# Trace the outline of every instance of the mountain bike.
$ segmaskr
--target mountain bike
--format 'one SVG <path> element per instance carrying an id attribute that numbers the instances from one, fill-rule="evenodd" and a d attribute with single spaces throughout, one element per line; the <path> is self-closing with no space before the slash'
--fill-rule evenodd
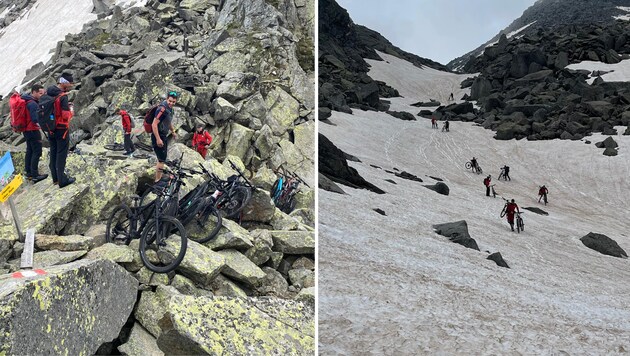
<path id="1" fill-rule="evenodd" d="M 547 199 L 547 194 L 549 193 L 546 193 L 539 195 L 538 203 L 539 202 L 541 201 L 541 198 L 544 202 L 545 206 L 546 206 L 548 202 Z"/>
<path id="2" fill-rule="evenodd" d="M 190 174 L 203 174 L 207 170 L 200 164 L 203 172 L 181 167 L 182 155 L 179 159 L 165 162 L 164 171 L 167 173 L 158 185 L 164 186 L 168 194 L 171 199 L 163 208 L 178 219 L 185 227 L 194 220 L 202 229 L 209 223 L 215 225 L 205 238 L 196 238 L 192 240 L 203 244 L 216 236 L 222 227 L 222 216 L 214 206 L 213 201 L 210 199 L 209 192 L 214 190 L 209 188 L 210 182 L 207 181 L 199 185 L 189 192 L 183 198 L 179 199 L 181 188 L 187 184 L 182 180 L 193 176 Z M 151 191 L 146 191 L 142 201 L 147 201 L 152 200 Z"/>
<path id="3" fill-rule="evenodd" d="M 469 162 L 466 162 L 465 167 L 467 169 L 472 169 L 473 173 L 481 174 L 483 173 L 482 169 L 479 165 L 478 162 L 474 167 L 471 161 L 467 161 Z"/>
<path id="4" fill-rule="evenodd" d="M 119 143 L 113 142 L 115 143 L 104 145 L 104 148 L 113 151 L 124 151 L 125 149 L 124 145 Z"/>
<path id="5" fill-rule="evenodd" d="M 221 181 L 215 174 L 213 180 L 216 189 L 212 196 L 215 200 L 214 205 L 217 209 L 223 213 L 225 217 L 232 219 L 237 218 L 240 220 L 242 217 L 242 211 L 249 202 L 251 198 L 253 189 L 255 189 L 249 181 L 239 169 L 232 161 L 228 160 L 231 166 L 239 174 L 228 177 L 227 181 Z"/>
<path id="6" fill-rule="evenodd" d="M 493 198 L 496 198 L 497 194 L 494 188 L 494 186 L 497 184 L 494 184 L 490 185 L 492 196 L 493 194 Z"/>
<path id="7" fill-rule="evenodd" d="M 280 176 L 275 182 L 270 192 L 271 197 L 274 202 L 274 205 L 284 212 L 288 214 L 294 209 L 296 204 L 295 195 L 297 192 L 297 188 L 301 182 L 310 188 L 310 186 L 295 173 L 288 171 L 281 167 L 282 171 L 283 171 Z"/>
<path id="8" fill-rule="evenodd" d="M 496 179 L 501 180 L 502 177 L 504 180 L 508 180 L 507 179 L 505 175 L 505 169 L 503 168 L 501 168 L 501 172 L 498 177 L 498 178 Z"/>
<path id="9" fill-rule="evenodd" d="M 166 190 L 158 187 L 150 187 L 156 196 L 155 200 L 146 205 L 141 205 L 139 196 L 135 195 L 131 197 L 133 201 L 131 208 L 124 203 L 113 209 L 106 226 L 106 241 L 111 243 L 128 245 L 132 239 L 140 238 L 140 246 L 139 250 L 142 262 L 150 270 L 157 273 L 167 273 L 178 267 L 185 255 L 187 247 L 187 236 L 184 227 L 179 220 L 166 214 L 163 210 L 163 199 L 167 194 Z"/>

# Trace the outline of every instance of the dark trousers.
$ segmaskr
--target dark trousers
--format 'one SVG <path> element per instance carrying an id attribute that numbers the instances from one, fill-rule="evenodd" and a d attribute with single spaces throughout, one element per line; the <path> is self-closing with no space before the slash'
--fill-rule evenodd
<path id="1" fill-rule="evenodd" d="M 486 188 L 486 196 L 490 196 L 490 188 L 488 185 Z"/>
<path id="2" fill-rule="evenodd" d="M 132 141 L 130 133 L 125 133 L 124 136 L 124 144 L 125 152 L 127 153 L 131 153 L 135 151 L 135 147 Z"/>
<path id="3" fill-rule="evenodd" d="M 59 182 L 59 184 L 63 184 L 67 181 L 67 177 L 64 172 L 69 148 L 69 136 L 68 129 L 56 129 L 53 134 L 49 136 L 50 148 L 50 162 L 49 166 L 52 178 L 54 182 Z"/>
<path id="4" fill-rule="evenodd" d="M 27 148 L 25 160 L 25 171 L 27 177 L 35 177 L 39 176 L 38 166 L 40 158 L 42 154 L 42 138 L 41 134 L 39 130 L 32 131 L 25 131 L 24 136 L 26 140 Z"/>

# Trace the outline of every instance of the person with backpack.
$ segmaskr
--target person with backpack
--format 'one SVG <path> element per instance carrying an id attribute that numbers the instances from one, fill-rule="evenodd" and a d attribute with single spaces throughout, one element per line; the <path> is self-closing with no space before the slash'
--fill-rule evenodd
<path id="1" fill-rule="evenodd" d="M 167 99 L 162 102 L 158 105 L 150 110 L 145 118 L 145 132 L 147 129 L 147 125 L 150 125 L 152 145 L 158 161 L 156 167 L 155 183 L 161 180 L 164 163 L 167 159 L 168 142 L 167 137 L 170 130 L 174 138 L 176 138 L 175 130 L 172 124 L 173 114 L 173 108 L 177 101 L 178 95 L 176 91 L 170 91 L 167 96 Z"/>
<path id="2" fill-rule="evenodd" d="M 475 173 L 479 172 L 479 168 L 478 163 L 476 159 L 476 157 L 473 157 L 470 162 L 471 162 L 472 169 Z"/>
<path id="3" fill-rule="evenodd" d="M 511 226 L 511 230 L 514 231 L 514 218 L 515 212 L 519 212 L 520 214 L 520 210 L 514 199 L 511 199 L 511 201 L 507 202 L 505 208 L 505 212 L 507 216 L 507 220 L 510 226 Z"/>
<path id="4" fill-rule="evenodd" d="M 490 197 L 491 187 L 490 189 L 491 181 L 491 175 L 488 175 L 484 180 L 483 182 L 486 188 L 486 196 Z"/>
<path id="5" fill-rule="evenodd" d="M 548 190 L 545 185 L 542 185 L 539 189 L 539 198 L 538 202 L 542 201 L 540 200 L 543 199 L 544 199 L 545 204 L 547 204 L 547 198 Z"/>
<path id="6" fill-rule="evenodd" d="M 444 131 L 449 132 L 449 123 L 448 119 L 444 122 L 442 130 L 444 133 Z"/>
<path id="7" fill-rule="evenodd" d="M 431 118 L 432 128 L 434 129 L 438 129 L 438 126 L 437 121 L 434 115 Z"/>
<path id="8" fill-rule="evenodd" d="M 69 73 L 63 73 L 59 79 L 57 85 L 53 85 L 48 87 L 45 95 L 41 97 L 39 103 L 40 119 L 39 124 L 43 132 L 47 135 L 50 145 L 50 161 L 49 165 L 51 174 L 53 180 L 53 184 L 58 184 L 60 188 L 67 186 L 75 182 L 75 178 L 67 176 L 65 172 L 66 161 L 69 149 L 69 133 L 70 121 L 74 115 L 74 111 L 72 105 L 68 100 L 67 93 L 74 85 L 74 81 L 73 76 Z"/>
<path id="9" fill-rule="evenodd" d="M 37 183 L 47 178 L 47 174 L 40 175 L 38 167 L 42 152 L 42 137 L 40 131 L 38 105 L 39 100 L 45 93 L 44 87 L 39 84 L 33 84 L 29 93 L 22 94 L 14 93 L 10 99 L 11 123 L 13 130 L 17 132 L 22 132 L 25 138 L 27 147 L 25 158 L 25 171 L 27 180 Z"/>
<path id="10" fill-rule="evenodd" d="M 134 126 L 133 120 L 126 110 L 118 109 L 117 112 L 121 117 L 122 121 L 122 125 L 124 134 L 124 141 L 125 155 L 130 156 L 128 157 L 133 157 L 133 153 L 135 152 L 135 147 L 132 141 L 131 136 L 132 129 Z"/>
<path id="11" fill-rule="evenodd" d="M 203 124 L 198 124 L 192 140 L 192 145 L 203 158 L 206 159 L 207 151 L 207 147 L 211 144 L 212 140 L 212 136 L 205 130 Z"/>

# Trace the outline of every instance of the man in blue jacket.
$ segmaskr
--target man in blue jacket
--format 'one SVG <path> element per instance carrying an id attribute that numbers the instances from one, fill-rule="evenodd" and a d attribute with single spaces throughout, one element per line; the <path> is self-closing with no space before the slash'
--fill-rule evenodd
<path id="1" fill-rule="evenodd" d="M 35 183 L 43 180 L 47 178 L 48 174 L 40 175 L 38 168 L 39 162 L 42 152 L 42 137 L 40 132 L 40 128 L 38 124 L 39 118 L 38 103 L 41 96 L 45 94 L 45 90 L 43 86 L 35 83 L 31 88 L 30 93 L 22 94 L 21 98 L 26 101 L 27 115 L 27 126 L 23 133 L 26 140 L 27 148 L 25 160 L 25 170 L 27 179 Z"/>

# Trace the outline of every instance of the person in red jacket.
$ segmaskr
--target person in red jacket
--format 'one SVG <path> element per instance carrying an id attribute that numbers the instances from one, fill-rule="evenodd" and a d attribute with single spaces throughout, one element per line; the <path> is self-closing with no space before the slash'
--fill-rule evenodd
<path id="1" fill-rule="evenodd" d="M 57 85 L 53 85 L 47 88 L 46 95 L 53 97 L 59 97 L 59 100 L 55 102 L 55 112 L 58 112 L 57 125 L 54 132 L 49 133 L 48 137 L 50 145 L 50 161 L 49 166 L 53 183 L 58 184 L 60 188 L 67 186 L 75 182 L 75 178 L 67 176 L 65 172 L 66 161 L 69 149 L 69 136 L 70 122 L 74 115 L 74 111 L 71 103 L 69 103 L 68 97 L 65 93 L 71 90 L 74 84 L 73 76 L 69 73 L 63 73 L 59 79 Z"/>
<path id="2" fill-rule="evenodd" d="M 132 156 L 133 152 L 135 151 L 135 147 L 133 143 L 131 138 L 131 134 L 133 126 L 133 122 L 131 117 L 125 110 L 119 109 L 118 113 L 121 117 L 122 121 L 122 125 L 124 133 L 124 139 L 125 155 Z"/>
<path id="3" fill-rule="evenodd" d="M 198 124 L 192 140 L 192 145 L 201 155 L 205 160 L 207 153 L 207 147 L 211 144 L 212 140 L 212 136 L 205 130 L 203 124 Z"/>
<path id="4" fill-rule="evenodd" d="M 544 203 L 547 204 L 547 198 L 548 190 L 545 185 L 544 185 L 539 188 L 539 198 L 538 202 L 540 202 L 544 197 Z"/>
<path id="5" fill-rule="evenodd" d="M 511 201 L 507 203 L 505 209 L 507 217 L 507 220 L 510 226 L 511 226 L 511 230 L 514 231 L 514 218 L 515 212 L 519 212 L 520 214 L 520 210 L 516 203 L 514 199 L 511 200 Z"/>
<path id="6" fill-rule="evenodd" d="M 486 196 L 488 196 L 489 198 L 491 189 L 490 187 L 491 179 L 491 175 L 488 175 L 484 180 L 483 182 L 486 187 Z"/>
<path id="7" fill-rule="evenodd" d="M 45 90 L 43 86 L 35 83 L 31 88 L 30 93 L 21 95 L 21 98 L 26 101 L 27 115 L 27 125 L 23 133 L 26 140 L 27 148 L 25 159 L 25 170 L 27 179 L 35 183 L 43 180 L 47 178 L 47 174 L 40 175 L 38 170 L 39 162 L 42 152 L 42 138 L 38 122 L 40 114 L 38 110 L 38 103 L 41 96 L 45 94 Z"/>

